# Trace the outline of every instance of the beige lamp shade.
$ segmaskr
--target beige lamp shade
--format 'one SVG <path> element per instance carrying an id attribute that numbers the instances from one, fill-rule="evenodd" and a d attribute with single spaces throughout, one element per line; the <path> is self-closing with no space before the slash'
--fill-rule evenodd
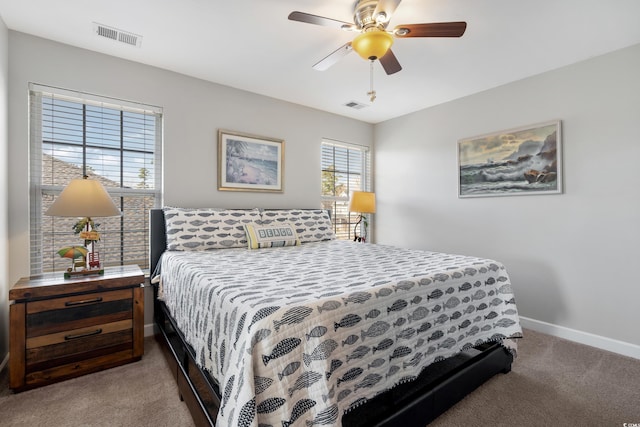
<path id="1" fill-rule="evenodd" d="M 84 178 L 72 180 L 57 198 L 44 214 L 50 216 L 75 217 L 98 217 L 119 216 L 121 213 L 101 183 L 97 181 Z"/>
<path id="2" fill-rule="evenodd" d="M 354 191 L 352 194 L 349 207 L 349 212 L 370 213 L 376 213 L 375 198 L 375 193 L 371 192 L 358 191 Z"/>

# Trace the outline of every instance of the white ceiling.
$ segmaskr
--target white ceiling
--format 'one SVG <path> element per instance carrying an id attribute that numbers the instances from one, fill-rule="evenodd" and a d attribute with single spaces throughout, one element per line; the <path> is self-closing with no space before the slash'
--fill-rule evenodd
<path id="1" fill-rule="evenodd" d="M 366 94 L 369 89 L 369 63 L 353 52 L 325 72 L 313 70 L 312 65 L 351 39 L 355 34 L 331 28 L 289 21 L 287 15 L 296 10 L 348 22 L 352 21 L 355 0 L 0 0 L 0 14 L 9 29 L 35 35 L 63 43 L 170 70 L 191 76 L 372 123 L 376 123 L 631 45 L 640 43 L 640 0 L 403 0 L 392 17 L 389 28 L 402 24 L 450 21 L 467 21 L 467 30 L 462 38 L 421 38 L 397 39 L 392 49 L 404 69 L 388 77 L 378 62 L 374 68 L 374 85 L 378 99 L 371 104 Z M 144 36 L 138 48 L 96 36 L 92 28 L 95 22 Z M 351 101 L 367 104 L 366 108 L 355 110 L 343 105 Z"/>

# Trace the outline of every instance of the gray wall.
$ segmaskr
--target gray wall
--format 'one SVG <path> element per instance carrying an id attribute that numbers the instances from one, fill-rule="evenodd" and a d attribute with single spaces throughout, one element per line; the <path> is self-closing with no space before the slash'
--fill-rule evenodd
<path id="1" fill-rule="evenodd" d="M 8 162 L 7 156 L 8 142 L 8 97 L 7 92 L 9 87 L 8 80 L 8 29 L 0 17 L 0 325 L 8 325 L 8 309 L 7 300 L 10 287 L 8 256 L 8 172 L 7 168 Z M 0 330 L 0 367 L 8 350 L 8 328 L 3 326 Z"/>
<path id="2" fill-rule="evenodd" d="M 502 261 L 510 273 L 521 315 L 552 331 L 551 324 L 566 331 L 574 331 L 589 343 L 589 334 L 629 343 L 636 357 L 640 358 L 638 262 L 640 235 L 640 178 L 636 166 L 640 156 L 640 45 L 625 49 L 375 125 L 375 185 L 378 202 L 375 227 L 377 242 L 448 252 L 477 255 Z M 562 119 L 565 193 L 560 195 L 519 196 L 457 199 L 457 143 L 459 139 L 553 119 Z"/>
<path id="3" fill-rule="evenodd" d="M 9 277 L 11 284 L 29 273 L 28 172 L 28 83 L 33 82 L 162 106 L 164 110 L 164 200 L 166 205 L 180 206 L 265 207 L 320 207 L 320 141 L 327 138 L 371 146 L 373 139 L 373 125 L 188 77 L 172 72 L 72 47 L 21 33 L 9 31 L 9 117 L 11 125 L 8 152 L 10 181 L 8 190 L 10 246 L 11 247 Z M 217 190 L 217 129 L 232 130 L 285 140 L 284 192 L 280 194 L 269 193 L 221 192 Z M 147 298 L 146 323 L 151 323 L 151 306 Z"/>
<path id="4" fill-rule="evenodd" d="M 640 180 L 632 167 L 640 153 L 638 141 L 640 79 L 640 45 L 372 126 L 368 124 L 154 68 L 6 30 L 0 25 L 0 162 L 4 175 L 0 175 L 0 359 L 6 352 L 7 318 L 6 294 L 12 283 L 29 272 L 27 84 L 34 82 L 164 106 L 165 198 L 166 205 L 195 206 L 273 207 L 284 206 L 315 207 L 320 202 L 319 145 L 323 137 L 367 145 L 375 138 L 375 187 L 379 204 L 375 222 L 376 242 L 489 257 L 503 261 L 510 272 L 522 315 L 540 324 L 548 324 L 639 346 L 637 306 L 640 294 L 633 268 L 638 252 L 640 205 L 637 190 Z M 563 120 L 565 183 L 565 195 L 457 199 L 457 139 L 552 119 Z M 217 132 L 219 128 L 285 139 L 285 193 L 279 194 L 220 192 L 216 190 Z M 146 323 L 151 323 L 151 309 L 146 310 Z"/>

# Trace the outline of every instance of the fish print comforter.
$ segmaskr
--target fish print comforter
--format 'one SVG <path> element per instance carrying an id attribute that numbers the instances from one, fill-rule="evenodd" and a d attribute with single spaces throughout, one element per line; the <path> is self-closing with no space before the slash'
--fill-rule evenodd
<path id="1" fill-rule="evenodd" d="M 216 426 L 341 426 L 341 415 L 395 385 L 414 380 L 427 365 L 484 342 L 521 337 L 521 328 L 508 274 L 501 263 L 486 259 L 337 240 L 287 247 L 255 250 L 228 249 L 200 252 L 164 252 L 161 267 L 162 297 L 196 354 L 197 362 L 219 382 L 222 398 Z"/>

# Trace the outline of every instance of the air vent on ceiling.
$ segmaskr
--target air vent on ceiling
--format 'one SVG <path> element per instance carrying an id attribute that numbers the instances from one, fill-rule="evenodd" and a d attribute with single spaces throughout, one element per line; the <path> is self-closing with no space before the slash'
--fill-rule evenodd
<path id="1" fill-rule="evenodd" d="M 133 46 L 140 47 L 142 40 L 142 36 L 129 32 L 123 31 L 118 29 L 94 22 L 93 24 L 95 33 L 99 36 L 107 38 Z"/>
<path id="2" fill-rule="evenodd" d="M 343 105 L 354 109 L 361 109 L 369 106 L 366 104 L 359 103 L 355 101 L 351 101 Z"/>

